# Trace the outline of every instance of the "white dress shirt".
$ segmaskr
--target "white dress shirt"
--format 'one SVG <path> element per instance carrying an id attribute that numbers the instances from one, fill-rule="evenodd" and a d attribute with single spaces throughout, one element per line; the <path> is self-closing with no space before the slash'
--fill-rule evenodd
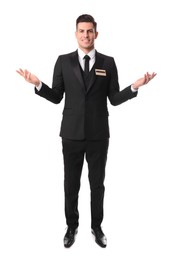
<path id="1" fill-rule="evenodd" d="M 84 70 L 85 63 L 85 59 L 84 58 L 86 55 L 82 50 L 78 48 L 78 56 L 79 62 L 81 66 L 82 70 Z M 95 62 L 95 49 L 92 50 L 88 53 L 86 54 L 90 57 L 89 64 L 89 71 L 91 70 Z"/>

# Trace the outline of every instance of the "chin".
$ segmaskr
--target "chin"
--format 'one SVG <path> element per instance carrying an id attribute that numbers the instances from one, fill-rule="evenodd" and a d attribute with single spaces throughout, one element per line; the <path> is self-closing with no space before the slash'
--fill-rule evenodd
<path id="1" fill-rule="evenodd" d="M 86 45 L 82 47 L 86 49 L 91 49 L 93 47 L 90 45 Z"/>

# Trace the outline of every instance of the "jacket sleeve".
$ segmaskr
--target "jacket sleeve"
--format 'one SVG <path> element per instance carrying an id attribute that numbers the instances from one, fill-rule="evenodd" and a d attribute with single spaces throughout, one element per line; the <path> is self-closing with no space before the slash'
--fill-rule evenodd
<path id="1" fill-rule="evenodd" d="M 61 59 L 59 56 L 58 58 L 55 65 L 54 69 L 53 78 L 52 88 L 51 88 L 44 83 L 42 81 L 42 86 L 39 92 L 35 87 L 35 93 L 40 96 L 48 100 L 53 103 L 57 104 L 60 103 L 63 97 L 64 91 L 64 83 L 62 73 Z"/>
<path id="2" fill-rule="evenodd" d="M 134 92 L 131 90 L 131 86 L 129 86 L 124 89 L 120 91 L 120 89 L 118 81 L 118 73 L 116 65 L 114 60 L 113 58 L 111 65 L 111 78 L 109 87 L 108 96 L 110 103 L 115 106 L 122 104 L 124 102 L 137 96 L 138 92 Z"/>

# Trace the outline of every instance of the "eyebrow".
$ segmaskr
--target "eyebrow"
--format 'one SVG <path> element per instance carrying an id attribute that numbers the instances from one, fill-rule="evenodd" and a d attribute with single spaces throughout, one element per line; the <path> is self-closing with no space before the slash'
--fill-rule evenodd
<path id="1" fill-rule="evenodd" d="M 94 28 L 89 29 L 85 30 L 87 29 L 82 29 L 80 28 L 77 30 L 82 31 L 86 31 L 84 30 L 89 31 L 90 31 L 94 32 Z"/>

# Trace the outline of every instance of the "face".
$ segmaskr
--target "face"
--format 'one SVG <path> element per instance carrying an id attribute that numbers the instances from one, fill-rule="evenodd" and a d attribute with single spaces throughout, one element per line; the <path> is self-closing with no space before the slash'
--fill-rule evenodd
<path id="1" fill-rule="evenodd" d="M 94 25 L 92 23 L 88 22 L 80 22 L 82 23 L 78 23 L 77 28 L 75 33 L 76 37 L 79 47 L 83 52 L 87 53 L 93 49 L 94 47 L 94 42 L 97 37 L 98 33 L 99 32 L 95 32 Z"/>

